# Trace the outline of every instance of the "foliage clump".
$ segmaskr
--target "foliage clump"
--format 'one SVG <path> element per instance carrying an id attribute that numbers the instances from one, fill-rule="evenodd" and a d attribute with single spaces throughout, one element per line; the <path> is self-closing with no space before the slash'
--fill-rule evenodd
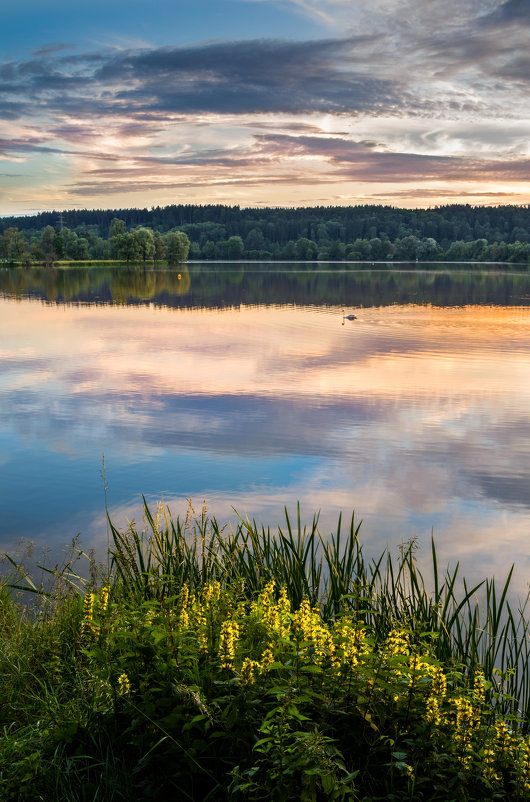
<path id="1" fill-rule="evenodd" d="M 327 579 L 328 599 L 272 577 L 251 583 L 252 574 L 230 575 L 228 562 L 207 552 L 204 516 L 198 524 L 200 557 L 185 575 L 171 576 L 155 569 L 153 540 L 115 534 L 113 571 L 83 592 L 67 592 L 25 612 L 2 587 L 0 614 L 0 676 L 2 743 L 0 750 L 0 779 L 5 800 L 160 799 L 169 794 L 180 799 L 205 800 L 473 800 L 530 798 L 530 742 L 524 721 L 514 713 L 518 703 L 504 694 L 512 673 L 482 667 L 477 659 L 462 663 L 453 657 L 440 658 L 440 635 L 427 619 L 403 605 L 392 612 L 373 582 L 372 595 L 344 593 L 330 605 L 334 585 Z M 311 553 L 305 533 L 294 534 L 289 527 L 290 538 L 280 533 L 300 557 Z M 157 522 L 150 516 L 154 539 L 162 534 Z M 410 549 L 401 556 L 412 567 Z M 316 577 L 315 551 L 309 561 Z M 335 554 L 339 564 L 348 550 Z"/>

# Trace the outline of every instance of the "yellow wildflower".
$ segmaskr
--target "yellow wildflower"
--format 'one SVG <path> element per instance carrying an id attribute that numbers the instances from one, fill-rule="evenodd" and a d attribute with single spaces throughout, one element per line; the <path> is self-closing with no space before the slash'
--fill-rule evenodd
<path id="1" fill-rule="evenodd" d="M 83 619 L 86 621 L 91 621 L 93 614 L 94 596 L 91 592 L 85 593 L 83 604 Z"/>
<path id="2" fill-rule="evenodd" d="M 464 768 L 469 767 L 471 760 L 471 743 L 473 732 L 477 724 L 476 712 L 473 707 L 470 701 L 464 697 L 457 697 L 453 702 L 456 712 L 454 739 L 458 753 L 458 760 Z"/>
<path id="3" fill-rule="evenodd" d="M 485 779 L 486 779 L 490 782 L 494 781 L 498 781 L 500 777 L 494 768 L 495 758 L 495 750 L 490 746 L 484 748 L 484 754 L 482 766 L 482 773 Z"/>
<path id="4" fill-rule="evenodd" d="M 84 596 L 83 607 L 83 614 L 82 631 L 85 633 L 92 634 L 97 636 L 99 633 L 99 626 L 93 621 L 94 607 L 94 601 L 95 597 L 93 593 L 89 592 Z"/>
<path id="5" fill-rule="evenodd" d="M 291 607 L 290 602 L 287 596 L 287 592 L 285 587 L 281 587 L 277 604 L 278 614 L 278 622 L 277 629 L 279 636 L 283 639 L 288 638 L 290 627 L 290 617 Z"/>
<path id="6" fill-rule="evenodd" d="M 342 665 L 352 670 L 358 665 L 363 662 L 363 657 L 367 654 L 369 650 L 365 642 L 364 621 L 355 622 L 349 618 L 344 617 L 335 624 L 334 631 L 335 649 L 332 658 L 332 666 L 338 670 Z"/>
<path id="7" fill-rule="evenodd" d="M 189 604 L 190 598 L 188 584 L 184 584 L 180 591 L 178 599 L 178 612 L 175 617 L 177 626 L 180 630 L 189 628 L 190 619 L 189 612 Z"/>
<path id="8" fill-rule="evenodd" d="M 270 581 L 263 589 L 256 600 L 252 602 L 250 609 L 251 616 L 264 625 L 270 631 L 278 630 L 279 624 L 279 611 L 274 602 L 275 581 Z"/>
<path id="9" fill-rule="evenodd" d="M 105 613 L 108 607 L 110 589 L 108 585 L 105 585 L 102 589 L 100 593 L 98 606 L 101 613 Z"/>
<path id="10" fill-rule="evenodd" d="M 494 726 L 495 734 L 496 750 L 497 754 L 508 756 L 513 748 L 515 739 L 505 722 L 501 721 L 497 721 Z"/>
<path id="11" fill-rule="evenodd" d="M 274 661 L 274 657 L 273 652 L 271 648 L 266 648 L 263 652 L 261 657 L 260 666 L 260 673 L 264 674 L 267 673 L 270 667 Z"/>
<path id="12" fill-rule="evenodd" d="M 322 622 L 318 608 L 311 608 L 309 600 L 305 599 L 293 616 L 293 629 L 309 644 L 304 647 L 304 651 L 313 651 L 314 660 L 317 664 L 321 663 L 326 656 L 333 654 L 335 648 L 332 636 L 329 630 Z"/>
<path id="13" fill-rule="evenodd" d="M 390 655 L 408 655 L 410 650 L 410 634 L 404 631 L 398 629 L 394 629 L 389 632 L 385 645 L 387 653 Z"/>
<path id="14" fill-rule="evenodd" d="M 530 796 L 530 743 L 527 736 L 521 740 L 519 754 L 520 778 L 521 793 L 522 797 L 526 799 Z"/>
<path id="15" fill-rule="evenodd" d="M 203 600 L 211 605 L 215 604 L 219 601 L 221 589 L 220 583 L 217 581 L 205 584 L 203 590 Z"/>
<path id="16" fill-rule="evenodd" d="M 131 688 L 130 682 L 127 675 L 124 671 L 118 678 L 117 682 L 118 688 L 118 694 L 121 696 L 126 695 L 130 692 Z"/>
<path id="17" fill-rule="evenodd" d="M 187 584 L 185 583 L 182 587 L 179 593 L 179 606 L 183 607 L 187 606 L 189 599 L 189 589 Z"/>
<path id="18" fill-rule="evenodd" d="M 153 623 L 154 618 L 154 614 L 152 609 L 148 609 L 144 616 L 144 622 L 147 627 L 151 627 Z"/>
<path id="19" fill-rule="evenodd" d="M 442 722 L 442 716 L 440 710 L 440 705 L 439 701 L 437 697 L 433 695 L 427 699 L 426 708 L 426 715 L 425 717 L 428 722 L 435 725 L 435 726 L 439 726 Z"/>
<path id="20" fill-rule="evenodd" d="M 432 679 L 431 689 L 432 695 L 443 699 L 446 695 L 447 689 L 447 681 L 446 676 L 443 670 L 440 666 L 436 666 L 430 665 L 428 668 L 428 673 Z"/>
<path id="21" fill-rule="evenodd" d="M 256 675 L 260 669 L 260 664 L 256 661 L 249 658 L 245 658 L 242 665 L 240 673 L 240 682 L 245 685 L 250 685 L 255 681 Z"/>
<path id="22" fill-rule="evenodd" d="M 190 610 L 190 618 L 194 627 L 195 627 L 200 653 L 205 654 L 208 650 L 208 641 L 207 620 L 205 607 L 206 606 L 194 600 Z"/>
<path id="23" fill-rule="evenodd" d="M 236 621 L 226 620 L 221 625 L 219 648 L 219 652 L 222 668 L 233 669 L 233 662 L 235 655 L 235 650 L 237 641 L 239 634 L 239 627 Z"/>

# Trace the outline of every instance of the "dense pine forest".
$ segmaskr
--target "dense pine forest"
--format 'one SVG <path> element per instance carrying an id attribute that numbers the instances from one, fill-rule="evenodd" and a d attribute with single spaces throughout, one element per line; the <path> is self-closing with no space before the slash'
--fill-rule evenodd
<path id="1" fill-rule="evenodd" d="M 383 261 L 391 260 L 504 261 L 519 263 L 530 263 L 530 206 L 475 207 L 468 205 L 451 205 L 428 209 L 402 209 L 386 206 L 317 207 L 307 208 L 246 208 L 218 205 L 173 205 L 144 209 L 51 211 L 32 216 L 0 218 L 0 259 L 25 263 L 117 259 L 132 262 L 159 260 L 180 261 L 187 259 L 245 259 Z"/>

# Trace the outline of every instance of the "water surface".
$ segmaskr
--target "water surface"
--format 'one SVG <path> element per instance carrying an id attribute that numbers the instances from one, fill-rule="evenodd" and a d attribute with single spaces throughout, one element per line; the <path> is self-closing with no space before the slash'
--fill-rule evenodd
<path id="1" fill-rule="evenodd" d="M 524 588 L 528 571 L 530 444 L 530 276 L 510 271 L 450 270 L 279 269 L 278 265 L 197 265 L 175 271 L 142 269 L 0 270 L 0 500 L 0 549 L 14 551 L 21 536 L 56 550 L 81 531 L 83 544 L 102 550 L 106 541 L 102 457 L 105 461 L 110 516 L 119 524 L 141 519 L 141 494 L 154 503 L 164 498 L 175 514 L 186 512 L 187 498 L 224 520 L 234 519 L 234 510 L 271 525 L 281 522 L 284 504 L 294 513 L 297 500 L 307 521 L 320 509 L 322 532 L 333 530 L 339 511 L 362 520 L 362 539 L 373 553 L 414 537 L 425 548 L 433 530 L 442 561 L 459 559 L 468 575 L 501 574 L 516 560 L 519 586 Z M 357 320 L 344 322 L 342 309 L 355 312 Z"/>

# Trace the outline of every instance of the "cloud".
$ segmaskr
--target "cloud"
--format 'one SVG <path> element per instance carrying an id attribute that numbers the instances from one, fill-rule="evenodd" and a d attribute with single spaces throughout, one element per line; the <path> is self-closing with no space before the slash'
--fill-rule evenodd
<path id="1" fill-rule="evenodd" d="M 514 23 L 518 25 L 523 24 L 530 24 L 530 6 L 527 0 L 506 0 L 496 8 L 479 20 L 483 27 L 490 26 L 497 28 L 500 25 L 510 25 Z"/>
<path id="2" fill-rule="evenodd" d="M 530 9 L 527 0 L 468 0 L 464 3 L 459 0 L 447 0 L 441 5 L 438 0 L 423 0 L 420 6 L 416 0 L 364 0 L 355 4 L 348 0 L 284 0 L 293 9 L 333 30 L 343 31 L 362 27 L 366 30 L 392 30 L 395 34 L 405 37 L 430 30 L 435 31 L 464 29 L 469 33 L 470 25 L 479 25 L 483 28 L 530 22 Z M 246 0 L 250 2 L 275 2 L 275 0 Z"/>
<path id="3" fill-rule="evenodd" d="M 170 154 L 148 155 L 128 153 L 126 169 L 121 158 L 115 155 L 71 150 L 68 154 L 89 162 L 84 169 L 84 176 L 68 186 L 69 195 L 92 197 L 102 193 L 145 192 L 194 188 L 199 184 L 215 187 L 304 184 L 327 185 L 343 182 L 365 182 L 374 185 L 386 183 L 401 184 L 435 182 L 446 182 L 446 187 L 433 190 L 419 188 L 406 190 L 404 196 L 426 198 L 440 192 L 454 196 L 457 190 L 449 188 L 450 183 L 497 181 L 524 182 L 530 179 L 530 159 L 509 155 L 503 158 L 484 157 L 461 154 L 454 156 L 436 156 L 393 151 L 374 141 L 345 139 L 340 137 L 278 133 L 265 134 L 259 130 L 248 142 L 236 147 L 184 150 Z M 499 193 L 469 190 L 469 197 L 496 197 Z M 393 195 L 397 197 L 401 193 L 396 190 Z"/>
<path id="4" fill-rule="evenodd" d="M 513 92 L 514 86 L 527 81 L 529 72 L 525 33 L 518 30 L 506 36 L 497 36 L 490 24 L 474 25 L 470 30 L 449 26 L 426 25 L 424 15 L 416 15 L 410 24 L 397 15 L 392 26 L 387 16 L 394 4 L 375 4 L 375 11 L 386 14 L 386 23 L 377 30 L 358 27 L 346 36 L 308 41 L 261 40 L 203 43 L 178 47 L 147 48 L 63 54 L 67 45 L 58 44 L 38 49 L 28 61 L 5 61 L 0 68 L 0 89 L 4 97 L 2 109 L 9 119 L 54 116 L 73 117 L 82 120 L 123 115 L 159 123 L 168 115 L 205 114 L 304 114 L 321 112 L 337 115 L 382 114 L 440 116 L 487 112 L 498 114 L 497 98 L 511 91 L 513 110 L 527 97 Z M 509 2 L 493 11 L 505 17 L 516 14 Z M 429 2 L 426 7 L 435 15 L 437 9 Z M 337 4 L 344 13 L 346 4 Z M 460 23 L 463 14 L 455 12 Z M 364 2 L 365 12 L 372 6 Z"/>
<path id="5" fill-rule="evenodd" d="M 62 189 L 65 199 L 111 192 L 152 192 L 193 187 L 249 187 L 248 204 L 263 202 L 263 195 L 252 188 L 293 184 L 298 187 L 326 186 L 335 198 L 340 181 L 362 183 L 357 197 L 369 197 L 368 185 L 386 183 L 388 191 L 400 192 L 398 184 L 418 182 L 528 182 L 527 100 L 530 65 L 526 6 L 511 1 L 471 0 L 463 5 L 450 0 L 442 8 L 432 0 L 425 0 L 420 10 L 411 0 L 365 0 L 361 3 L 307 0 L 289 5 L 302 13 L 326 18 L 326 36 L 309 41 L 264 40 L 214 41 L 178 46 L 109 49 L 80 52 L 61 42 L 37 49 L 27 60 L 5 60 L 0 66 L 0 159 L 43 163 L 47 153 L 63 158 Z M 15 189 L 8 200 L 13 206 L 20 202 Z M 475 185 L 465 190 L 485 197 Z M 344 190 L 345 201 L 351 198 L 352 186 Z"/>
<path id="6" fill-rule="evenodd" d="M 455 202 L 461 202 L 462 198 L 477 199 L 486 199 L 484 198 L 498 199 L 506 197 L 513 198 L 515 193 L 509 192 L 466 191 L 459 187 L 452 187 L 429 189 L 423 187 L 416 189 L 410 189 L 395 191 L 385 191 L 385 199 L 394 198 L 401 201 L 407 199 L 418 199 L 421 201 L 430 198 L 436 201 L 451 199 Z"/>
<path id="7" fill-rule="evenodd" d="M 262 144 L 285 155 L 307 156 L 311 155 L 325 159 L 345 178 L 368 179 L 372 181 L 405 181 L 441 179 L 463 181 L 478 178 L 496 180 L 530 180 L 530 158 L 485 159 L 464 157 L 434 156 L 410 153 L 391 152 L 382 148 L 376 143 L 368 141 L 357 142 L 336 138 L 278 135 L 260 136 Z"/>
<path id="8" fill-rule="evenodd" d="M 35 49 L 31 54 L 37 58 L 53 55 L 59 52 L 67 50 L 72 50 L 76 49 L 76 45 L 73 43 L 61 43 L 51 43 L 42 47 Z"/>
<path id="9" fill-rule="evenodd" d="M 226 43 L 184 48 L 165 48 L 144 52 L 120 54 L 108 60 L 94 75 L 95 80 L 108 86 L 116 86 L 115 100 L 129 105 L 138 110 L 189 113 L 249 114 L 275 112 L 298 113 L 319 111 L 356 113 L 385 105 L 393 107 L 400 93 L 392 80 L 375 78 L 360 64 L 356 49 L 375 46 L 376 38 L 357 37 L 345 40 L 326 40 L 307 42 L 255 41 Z"/>
<path id="10" fill-rule="evenodd" d="M 376 51 L 383 37 L 373 35 L 305 42 L 258 41 L 234 42 L 134 51 L 101 53 L 56 58 L 53 53 L 24 62 L 6 62 L 0 69 L 0 88 L 11 104 L 23 97 L 27 107 L 19 106 L 20 115 L 35 116 L 59 113 L 84 117 L 104 114 L 111 116 L 122 113 L 151 115 L 213 113 L 221 114 L 308 113 L 319 112 L 356 114 L 360 112 L 375 113 L 413 103 L 406 96 L 406 89 L 391 76 L 376 77 L 370 67 L 370 54 Z M 415 106 L 422 105 L 417 97 L 413 102 Z M 10 111 L 15 114 L 17 107 L 12 105 Z"/>
<path id="11" fill-rule="evenodd" d="M 8 157 L 12 154 L 21 154 L 38 152 L 39 153 L 58 153 L 63 152 L 58 148 L 54 148 L 43 145 L 41 141 L 37 137 L 29 138 L 11 139 L 4 139 L 0 138 L 0 156 Z"/>

